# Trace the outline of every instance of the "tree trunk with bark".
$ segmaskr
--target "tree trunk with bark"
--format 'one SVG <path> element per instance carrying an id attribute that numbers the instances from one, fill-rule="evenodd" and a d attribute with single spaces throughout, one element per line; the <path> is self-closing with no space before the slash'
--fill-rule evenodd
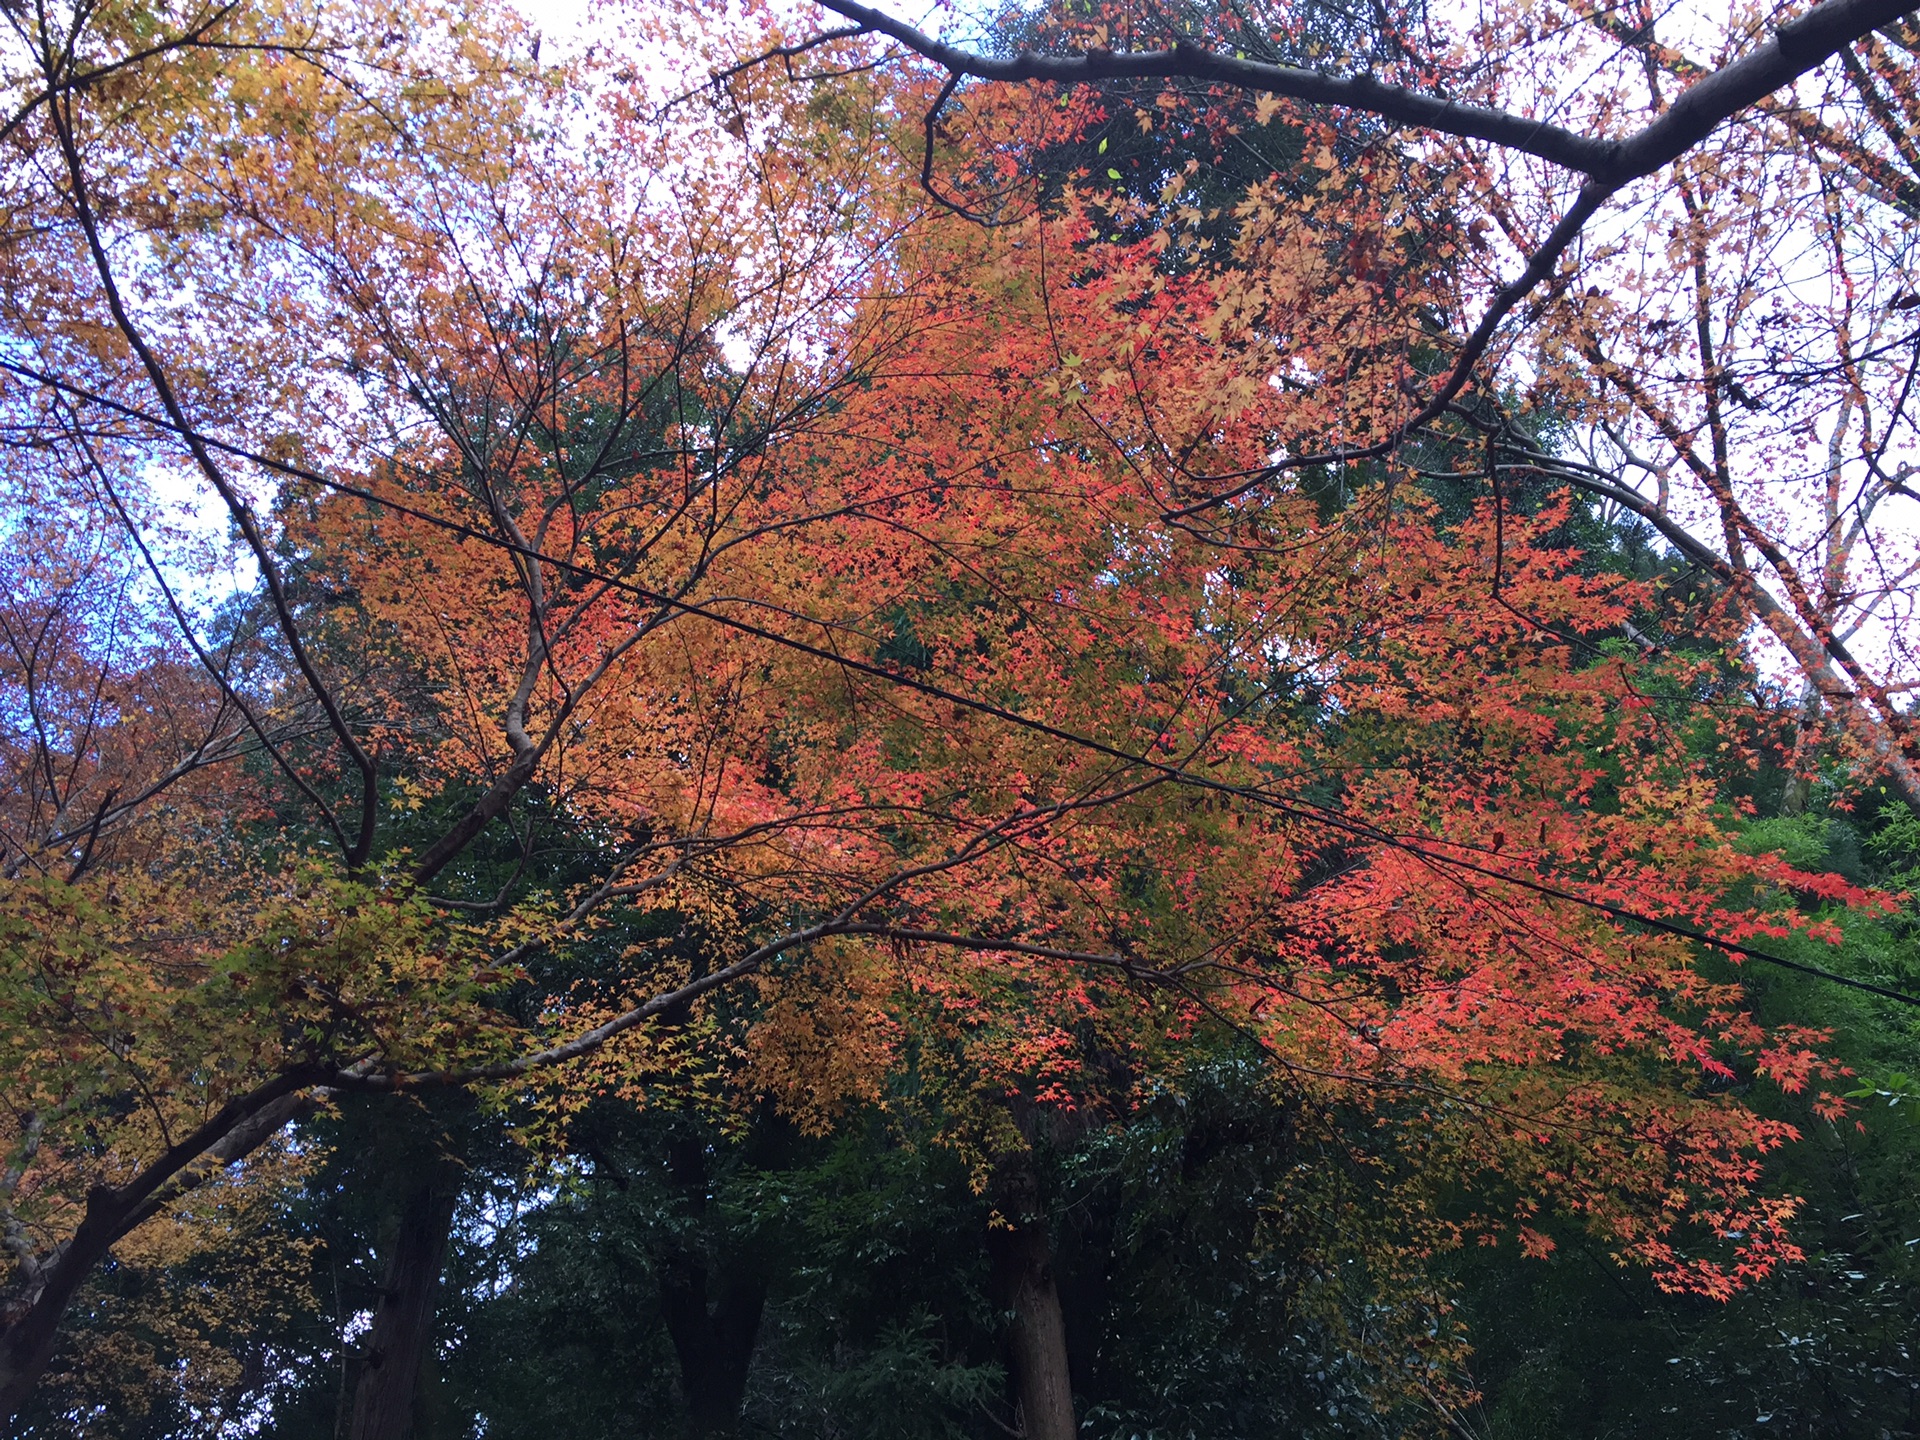
<path id="1" fill-rule="evenodd" d="M 1822 709 L 1820 692 L 1809 682 L 1804 687 L 1796 722 L 1794 743 L 1787 767 L 1787 776 L 1781 800 L 1781 810 L 1784 815 L 1793 816 L 1804 814 L 1812 794 L 1812 768 L 1815 763 L 1815 749 L 1818 741 Z"/>
<path id="2" fill-rule="evenodd" d="M 53 1354 L 61 1322 L 76 1293 L 121 1237 L 178 1201 L 232 1163 L 242 1160 L 311 1108 L 315 1096 L 299 1092 L 302 1077 L 288 1073 L 231 1102 L 134 1179 L 119 1187 L 97 1186 L 88 1196 L 85 1217 L 72 1236 L 45 1254 L 34 1255 L 24 1236 L 8 1233 L 6 1248 L 13 1253 L 18 1281 L 7 1293 L 0 1293 L 0 1422 L 10 1422 L 30 1399 Z"/>
<path id="3" fill-rule="evenodd" d="M 1002 1177 L 1002 1217 L 1007 1223 L 990 1228 L 987 1241 L 992 1267 L 992 1286 L 995 1299 L 1009 1314 L 1006 1342 L 1009 1373 L 1025 1440 L 1075 1440 L 1077 1433 L 1067 1339 L 1049 1232 L 1044 1216 L 1039 1212 L 1037 1181 L 1024 1165 Z"/>
<path id="4" fill-rule="evenodd" d="M 459 1192 L 458 1168 L 444 1159 L 407 1193 L 356 1385 L 346 1440 L 406 1440 L 413 1430 L 420 1374 L 432 1340 L 435 1301 Z"/>

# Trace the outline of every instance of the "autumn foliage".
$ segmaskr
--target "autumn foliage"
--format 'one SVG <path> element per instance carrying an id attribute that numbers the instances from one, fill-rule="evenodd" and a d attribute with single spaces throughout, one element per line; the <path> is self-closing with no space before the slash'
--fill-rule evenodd
<path id="1" fill-rule="evenodd" d="M 1808 759 L 1830 729 L 1864 784 L 1913 765 L 1897 636 L 1858 660 L 1840 632 L 1899 610 L 1905 575 L 1846 467 L 1892 494 L 1886 433 L 1907 395 L 1872 347 L 1905 322 L 1859 298 L 1865 237 L 1840 189 L 1897 187 L 1911 54 L 1862 25 L 1834 117 L 1762 104 L 1635 201 L 1672 228 L 1649 250 L 1626 213 L 1554 264 L 1473 368 L 1486 281 L 1537 254 L 1565 184 L 1516 189 L 1503 151 L 1216 83 L 968 84 L 793 18 L 638 7 L 588 54 L 556 64 L 518 21 L 423 8 L 110 6 L 74 10 L 74 32 L 17 16 L 5 177 L 6 373 L 0 947 L 6 1290 L 0 1392 L 17 1408 L 49 1361 L 65 1307 L 108 1252 L 158 1267 L 234 1241 L 236 1214 L 300 1176 L 299 1125 L 351 1094 L 405 1106 L 471 1091 L 545 1164 L 591 1104 L 778 1113 L 813 1135 L 868 1112 L 917 1117 L 1025 1235 L 1019 1157 L 1047 1125 L 1116 1125 L 1222 1047 L 1258 1056 L 1272 1100 L 1316 1134 L 1367 1137 L 1344 1184 L 1379 1211 L 1351 1224 L 1384 1274 L 1481 1242 L 1543 1255 L 1577 1231 L 1670 1289 L 1722 1298 L 1800 1255 L 1767 1159 L 1797 1132 L 1745 1098 L 1759 1084 L 1846 1110 L 1819 1030 L 1756 1019 L 1739 964 L 1789 936 L 1835 937 L 1810 908 L 1896 902 L 1736 845 L 1736 775 L 1771 744 Z M 1597 555 L 1595 494 L 1643 518 L 1717 581 L 1704 601 Z M 1816 394 L 1768 407 L 1741 366 L 1799 326 L 1839 349 L 1840 421 Z M 1593 17 L 1577 41 L 1642 57 L 1592 110 L 1604 127 L 1708 68 Z M 1755 617 L 1809 687 L 1790 736 L 1725 696 Z M 1824 448 L 1828 527 L 1808 562 L 1765 508 L 1765 477 Z M 1035 34 L 1035 51 L 1113 58 L 1149 45 L 1115 17 Z M 1457 80 L 1460 61 L 1401 39 L 1396 84 Z M 1831 274 L 1764 250 L 1768 224 L 1826 247 Z M 1476 104 L 1520 104 L 1511 64 L 1464 80 Z M 1270 167 L 1227 195 L 1222 155 L 1256 139 Z M 1597 462 L 1664 443 L 1651 489 Z M 188 491 L 221 506 L 223 538 L 176 511 Z M 1515 56 L 1549 27 L 1529 10 L 1497 38 Z M 1766 264 L 1774 299 L 1721 279 Z M 1783 299 L 1818 283 L 1817 316 Z M 1793 213 L 1740 207 L 1784 191 Z"/>

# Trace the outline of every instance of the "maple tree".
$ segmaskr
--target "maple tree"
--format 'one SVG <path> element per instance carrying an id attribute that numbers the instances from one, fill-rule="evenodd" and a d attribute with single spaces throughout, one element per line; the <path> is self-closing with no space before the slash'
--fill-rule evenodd
<path id="1" fill-rule="evenodd" d="M 1477 208 L 1530 236 L 1484 156 L 1346 139 L 1324 115 L 1249 104 L 1297 137 L 1297 170 L 1251 184 L 1226 222 L 1189 203 L 1194 163 L 1145 197 L 1035 180 L 1026 158 L 1109 120 L 1101 92 L 970 91 L 957 127 L 951 77 L 882 68 L 858 35 L 788 37 L 764 18 L 647 11 L 630 39 L 691 57 L 682 92 L 603 57 L 544 67 L 525 28 L 425 10 L 96 10 L 24 20 L 9 173 L 9 485 L 36 494 L 61 543 L 19 526 L 4 633 L 16 792 L 8 818 L 9 1292 L 0 1396 L 23 1403 L 79 1285 L 114 1245 L 270 1172 L 276 1135 L 332 1098 L 473 1090 L 524 1112 L 529 1145 L 559 1145 L 596 1100 L 641 1105 L 689 1067 L 817 1132 L 887 1090 L 911 1057 L 995 1211 L 995 1282 L 1014 1316 L 1013 1382 L 1027 1434 L 1074 1433 L 1065 1338 L 1030 1161 L 1040 1116 L 1123 1113 L 1208 1036 L 1254 1046 L 1302 1114 L 1360 1111 L 1382 1139 L 1370 1196 L 1397 1221 L 1383 1266 L 1505 1231 L 1544 1254 L 1555 1211 L 1678 1289 L 1722 1297 L 1797 1254 L 1761 1160 L 1795 1133 L 1721 1088 L 1743 1073 L 1820 1096 L 1833 1076 L 1813 1031 L 1758 1023 L 1738 982 L 1700 963 L 1702 937 L 1738 956 L 1806 927 L 1794 897 L 1884 902 L 1731 841 L 1717 781 L 1659 697 L 1699 686 L 1699 663 L 1613 647 L 1659 605 L 1654 587 L 1584 570 L 1566 538 L 1574 501 L 1505 494 L 1512 466 L 1605 492 L 1686 547 L 1686 512 L 1566 463 L 1491 378 L 1517 349 L 1498 327 L 1541 286 L 1532 402 L 1623 439 L 1683 402 L 1630 389 L 1642 362 L 1591 354 L 1601 306 L 1556 267 L 1601 205 L 1888 17 L 1834 0 L 1712 76 L 1619 145 L 1502 112 L 1180 48 L 976 61 L 859 7 L 834 7 L 960 71 L 1010 79 L 1186 76 L 1423 123 L 1587 173 L 1586 189 L 1472 326 Z M 354 1433 L 401 1434 L 454 1202 L 445 1175 L 423 1177 L 376 1312 Z M 208 615 L 177 568 L 152 476 L 182 467 L 221 501 L 258 586 Z M 1832 651 L 1852 539 L 1830 554 L 1826 611 L 1770 600 L 1736 546 L 1715 571 L 1813 673 L 1806 637 Z M 1868 753 L 1899 761 L 1903 721 L 1886 687 L 1827 696 Z M 1448 516 L 1402 460 L 1491 494 Z M 1449 1182 L 1493 1175 L 1477 1219 L 1444 1209 Z M 1141 129 L 1183 124 L 1190 96 L 1138 106 Z M 1717 407 L 1723 363 L 1702 352 L 1692 397 Z M 1721 508 L 1744 546 L 1760 532 L 1735 489 Z M 1452 197 L 1444 214 L 1414 215 L 1404 197 L 1429 184 Z"/>
<path id="2" fill-rule="evenodd" d="M 855 0 L 827 7 L 966 78 L 1121 87 L 1146 126 L 1153 104 L 1180 108 L 1179 94 L 1259 94 L 1262 117 L 1300 102 L 1345 107 L 1438 137 L 1426 192 L 1473 219 L 1461 256 L 1492 297 L 1395 295 L 1402 312 L 1428 306 L 1445 318 L 1433 356 L 1403 366 L 1411 402 L 1386 411 L 1374 430 L 1319 427 L 1314 443 L 1245 473 L 1206 474 L 1184 457 L 1169 465 L 1168 510 L 1191 515 L 1297 471 L 1389 455 L 1465 401 L 1485 439 L 1484 479 L 1574 486 L 1638 518 L 1724 583 L 1804 679 L 1806 726 L 1836 725 L 1909 801 L 1920 800 L 1904 697 L 1916 682 L 1898 623 L 1914 559 L 1888 503 L 1909 498 L 1904 459 L 1911 350 L 1902 255 L 1916 195 L 1910 139 L 1916 33 L 1898 4 L 1773 7 L 1762 17 L 1669 17 L 1667 39 L 1652 8 L 1569 5 L 1527 16 L 1506 39 L 1495 21 L 1455 34 L 1409 17 L 1351 36 L 1315 37 L 1310 17 L 1281 11 L 1094 9 L 1036 47 L 998 56 L 945 43 Z M 1579 445 L 1542 447 L 1522 422 L 1527 406 L 1549 406 L 1582 430 Z M 1377 236 L 1407 232 L 1408 207 L 1385 207 L 1372 223 Z M 1527 395 L 1519 407 L 1483 392 L 1506 375 Z M 1270 228 L 1295 224 L 1297 210 L 1267 207 L 1250 218 Z M 1361 65 L 1345 76 L 1323 62 L 1336 51 Z"/>

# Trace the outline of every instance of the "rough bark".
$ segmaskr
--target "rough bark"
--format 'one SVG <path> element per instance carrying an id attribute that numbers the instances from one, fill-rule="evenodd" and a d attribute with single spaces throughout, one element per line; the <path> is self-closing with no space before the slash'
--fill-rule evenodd
<path id="1" fill-rule="evenodd" d="M 35 1292 L 31 1303 L 17 1305 L 4 1315 L 5 1327 L 0 1333 L 0 1416 L 10 1421 L 31 1397 L 52 1356 L 60 1323 L 76 1291 L 110 1247 L 90 1215 L 54 1261 L 34 1276 Z"/>
<path id="2" fill-rule="evenodd" d="M 1077 1434 L 1066 1331 L 1048 1228 L 1037 1207 L 1037 1186 L 1030 1172 L 1019 1170 L 1003 1178 L 1002 1217 L 1007 1223 L 988 1230 L 994 1298 L 1010 1314 L 1005 1342 L 1009 1374 L 1025 1440 L 1073 1440 Z"/>
<path id="3" fill-rule="evenodd" d="M 407 1194 L 363 1356 L 347 1432 L 348 1440 L 405 1440 L 412 1430 L 420 1375 L 432 1339 L 435 1300 L 458 1196 L 458 1175 L 452 1164 L 440 1163 Z"/>

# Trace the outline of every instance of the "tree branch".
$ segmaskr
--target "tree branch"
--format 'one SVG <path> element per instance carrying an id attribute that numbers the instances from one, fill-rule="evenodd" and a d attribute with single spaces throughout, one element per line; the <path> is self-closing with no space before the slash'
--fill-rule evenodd
<path id="1" fill-rule="evenodd" d="M 1377 81 L 1370 76 L 1340 77 L 1313 70 L 1250 60 L 1183 43 L 1162 51 L 1116 52 L 1096 49 L 1080 55 L 1053 56 L 1023 50 L 1008 58 L 986 56 L 950 45 L 857 0 L 823 0 L 823 5 L 869 31 L 892 39 L 957 75 L 996 81 L 1089 84 L 1118 79 L 1187 79 L 1367 112 L 1402 123 L 1482 140 L 1539 157 L 1580 173 L 1597 173 L 1611 162 L 1617 146 L 1526 116 L 1471 105 Z"/>

